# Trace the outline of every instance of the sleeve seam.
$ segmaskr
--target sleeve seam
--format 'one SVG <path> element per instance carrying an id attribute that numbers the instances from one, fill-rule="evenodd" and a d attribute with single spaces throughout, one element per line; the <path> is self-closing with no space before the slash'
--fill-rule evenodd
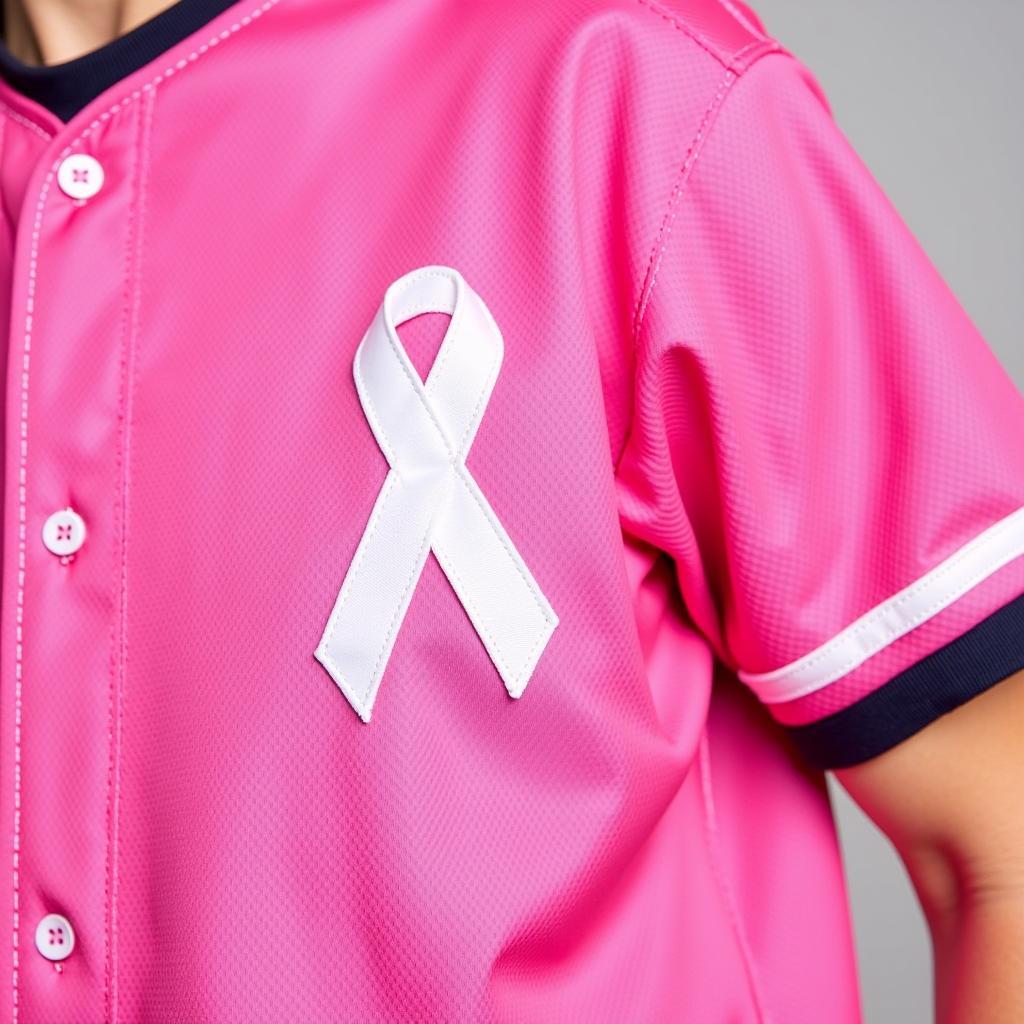
<path id="1" fill-rule="evenodd" d="M 640 284 L 635 305 L 631 334 L 631 347 L 635 356 L 639 348 L 642 328 L 658 277 L 662 259 L 671 239 L 672 228 L 681 199 L 704 146 L 735 83 L 763 57 L 772 54 L 780 54 L 792 58 L 792 54 L 775 39 L 757 40 L 738 51 L 726 65 L 726 70 L 702 117 L 696 132 L 686 149 L 684 157 L 677 171 L 654 239 L 651 246 L 645 272 Z M 742 54 L 751 53 L 745 63 L 738 62 Z"/>

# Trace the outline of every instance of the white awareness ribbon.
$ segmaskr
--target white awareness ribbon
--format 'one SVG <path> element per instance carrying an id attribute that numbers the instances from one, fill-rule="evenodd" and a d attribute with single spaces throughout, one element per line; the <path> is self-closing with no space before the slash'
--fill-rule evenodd
<path id="1" fill-rule="evenodd" d="M 356 351 L 352 370 L 364 414 L 390 467 L 314 654 L 364 721 L 368 721 L 393 645 L 429 552 L 433 551 L 512 697 L 520 696 L 559 621 L 465 464 L 495 383 L 503 356 L 503 337 L 485 304 L 457 270 L 443 266 L 425 266 L 401 276 L 386 289 L 381 306 Z M 426 381 L 422 382 L 397 336 L 397 325 L 426 311 L 450 314 L 446 333 Z"/>

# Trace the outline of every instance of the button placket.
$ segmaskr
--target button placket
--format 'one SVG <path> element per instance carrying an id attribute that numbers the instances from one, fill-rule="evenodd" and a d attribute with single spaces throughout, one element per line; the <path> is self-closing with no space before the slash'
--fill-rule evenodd
<path id="1" fill-rule="evenodd" d="M 23 206 L 31 230 L 20 231 L 14 254 L 13 281 L 26 283 L 13 296 L 11 315 L 24 323 L 19 445 L 12 450 L 23 484 L 18 497 L 22 527 L 18 552 L 25 568 L 17 580 L 18 640 L 5 684 L 12 686 L 20 717 L 11 739 L 19 772 L 11 780 L 16 807 L 12 840 L 18 852 L 13 875 L 13 1011 L 17 1019 L 94 1020 L 105 1013 L 104 965 L 110 955 L 113 845 L 109 812 L 117 773 L 115 730 L 119 665 L 111 650 L 120 651 L 121 577 L 110 572 L 109 551 L 120 543 L 123 458 L 124 349 L 131 341 L 123 317 L 123 295 L 135 271 L 134 254 L 140 106 L 132 105 L 53 159 L 44 154 Z M 85 144 L 98 149 L 98 155 L 69 151 Z M 63 146 L 58 132 L 50 142 Z"/>

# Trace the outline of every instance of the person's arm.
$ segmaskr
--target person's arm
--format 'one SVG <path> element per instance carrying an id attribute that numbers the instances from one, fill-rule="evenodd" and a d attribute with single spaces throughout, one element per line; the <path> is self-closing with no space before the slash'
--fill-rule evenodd
<path id="1" fill-rule="evenodd" d="M 632 486 L 622 519 L 629 532 L 671 554 L 687 614 L 722 662 L 764 702 L 808 766 L 835 771 L 906 857 L 935 934 L 941 1024 L 1024 1023 L 1024 915 L 1020 893 L 1024 836 L 1024 686 L 1024 397 L 836 121 L 812 72 L 790 53 L 768 52 L 732 81 L 673 198 L 670 235 L 656 248 L 656 278 L 642 308 L 630 442 L 619 464 L 619 478 Z"/>
<path id="2" fill-rule="evenodd" d="M 1007 1024 L 1024 1020 L 1024 675 L 1023 671 L 980 694 L 881 755 L 853 767 L 837 770 L 837 777 L 869 817 L 884 831 L 901 855 L 918 894 L 931 931 L 936 969 L 937 1024 Z"/>

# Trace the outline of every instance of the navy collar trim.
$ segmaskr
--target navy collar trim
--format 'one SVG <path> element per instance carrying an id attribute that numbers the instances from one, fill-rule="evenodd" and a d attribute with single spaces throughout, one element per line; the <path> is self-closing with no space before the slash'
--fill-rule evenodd
<path id="1" fill-rule="evenodd" d="M 177 0 L 172 5 L 119 37 L 79 57 L 55 65 L 37 66 L 24 63 L 10 52 L 0 35 L 0 76 L 16 90 L 51 111 L 56 117 L 65 122 L 104 91 L 156 58 L 234 4 L 238 0 Z M 0 3 L 0 33 L 3 29 L 2 3 Z"/>

